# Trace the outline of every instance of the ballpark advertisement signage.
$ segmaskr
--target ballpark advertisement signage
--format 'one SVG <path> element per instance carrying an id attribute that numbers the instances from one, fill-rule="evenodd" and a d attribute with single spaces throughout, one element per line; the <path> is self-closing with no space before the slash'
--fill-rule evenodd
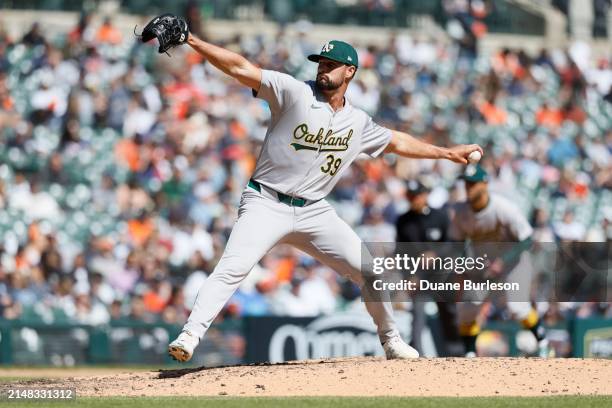
<path id="1" fill-rule="evenodd" d="M 245 319 L 245 333 L 247 342 L 246 361 L 250 363 L 269 362 L 275 363 L 285 361 L 350 356 L 383 356 L 383 351 L 371 318 L 366 312 L 344 312 L 327 316 L 302 318 L 286 317 L 250 317 Z M 402 333 L 404 339 L 409 340 L 410 314 L 396 312 L 397 321 L 400 328 L 405 329 Z"/>
<path id="2" fill-rule="evenodd" d="M 573 324 L 574 354 L 575 357 L 604 358 L 612 358 L 612 319 L 591 318 L 586 319 L 576 319 Z"/>

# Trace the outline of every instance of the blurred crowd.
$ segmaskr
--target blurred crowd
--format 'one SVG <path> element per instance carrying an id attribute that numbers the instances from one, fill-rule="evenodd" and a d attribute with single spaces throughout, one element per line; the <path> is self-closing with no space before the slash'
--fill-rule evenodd
<path id="1" fill-rule="evenodd" d="M 51 38 L 35 23 L 22 38 L 12 38 L 0 30 L 0 316 L 6 319 L 66 321 L 95 324 L 129 320 L 183 324 L 200 285 L 220 257 L 234 222 L 239 197 L 254 167 L 269 117 L 267 106 L 185 46 L 170 51 L 171 57 L 156 54 L 156 44 L 141 44 L 115 27 L 110 17 L 95 25 L 88 14 L 70 31 Z M 361 66 L 347 97 L 386 126 L 408 132 L 434 144 L 481 143 L 486 153 L 481 163 L 492 176 L 491 190 L 510 196 L 533 223 L 537 240 L 605 241 L 612 239 L 612 60 L 592 58 L 588 45 L 578 43 L 565 50 L 543 50 L 535 56 L 518 49 L 504 49 L 492 55 L 464 54 L 456 44 L 398 34 L 385 46 L 357 44 Z M 463 167 L 449 162 L 404 159 L 388 156 L 374 160 L 359 160 L 341 179 L 329 198 L 339 213 L 367 241 L 395 241 L 395 219 L 408 209 L 405 181 L 417 178 L 432 189 L 429 206 L 443 209 L 465 198 L 457 176 Z M 261 260 L 223 311 L 218 320 L 248 315 L 312 316 L 352 307 L 360 301 L 358 289 L 328 269 L 290 247 L 277 247 Z M 287 72 L 302 80 L 313 79 L 317 68 L 304 57 L 321 46 L 309 40 L 305 29 L 292 35 L 237 37 L 218 43 L 244 55 L 261 67 Z M 602 308 L 577 305 L 586 317 Z M 550 306 L 551 313 L 563 313 L 563 307 Z"/>

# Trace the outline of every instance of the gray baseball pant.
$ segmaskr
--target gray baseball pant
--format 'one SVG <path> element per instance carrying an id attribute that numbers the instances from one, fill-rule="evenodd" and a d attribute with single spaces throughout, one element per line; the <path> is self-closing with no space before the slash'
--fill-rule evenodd
<path id="1" fill-rule="evenodd" d="M 212 322 L 249 272 L 272 247 L 281 243 L 289 244 L 303 251 L 362 287 L 364 282 L 361 270 L 361 240 L 353 230 L 339 217 L 331 205 L 324 199 L 303 207 L 295 207 L 279 202 L 274 192 L 261 185 L 261 193 L 247 186 L 242 195 L 238 213 L 238 217 L 221 258 L 213 271 L 200 288 L 192 311 L 184 328 L 201 339 L 209 328 Z M 365 302 L 366 308 L 374 320 L 381 343 L 399 334 L 393 315 L 392 307 L 389 302 Z"/>

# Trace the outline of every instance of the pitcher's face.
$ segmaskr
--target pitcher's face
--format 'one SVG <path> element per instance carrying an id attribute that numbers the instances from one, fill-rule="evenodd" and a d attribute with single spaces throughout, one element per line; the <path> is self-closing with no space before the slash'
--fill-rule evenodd
<path id="1" fill-rule="evenodd" d="M 321 57 L 318 64 L 318 70 L 316 80 L 316 85 L 319 90 L 334 90 L 342 86 L 346 79 L 351 79 L 356 68 L 324 57 Z"/>

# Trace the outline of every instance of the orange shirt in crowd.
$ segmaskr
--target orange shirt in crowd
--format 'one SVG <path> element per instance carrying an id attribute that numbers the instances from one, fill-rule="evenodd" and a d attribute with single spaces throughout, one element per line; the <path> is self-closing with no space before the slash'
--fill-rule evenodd
<path id="1" fill-rule="evenodd" d="M 540 108 L 536 114 L 536 123 L 541 126 L 550 127 L 556 127 L 560 126 L 563 120 L 563 116 L 560 110 L 550 108 L 545 106 Z"/>
<path id="2" fill-rule="evenodd" d="M 138 147 L 134 141 L 130 139 L 121 139 L 115 146 L 115 153 L 118 162 L 126 166 L 133 172 L 138 171 L 140 166 L 140 153 Z"/>
<path id="3" fill-rule="evenodd" d="M 589 186 L 586 184 L 578 182 L 574 184 L 573 188 L 575 196 L 581 199 L 586 199 L 589 193 Z"/>
<path id="4" fill-rule="evenodd" d="M 36 242 L 42 239 L 42 234 L 40 230 L 39 224 L 36 222 L 32 222 L 28 227 L 28 234 L 29 242 Z"/>
<path id="5" fill-rule="evenodd" d="M 133 219 L 128 222 L 128 230 L 130 237 L 134 243 L 138 246 L 142 246 L 148 241 L 151 236 L 153 232 L 154 227 L 153 222 L 149 219 L 140 220 L 138 219 Z"/>
<path id="6" fill-rule="evenodd" d="M 23 271 L 31 267 L 30 263 L 28 262 L 27 258 L 23 252 L 20 252 L 16 254 L 14 258 L 15 262 L 15 269 L 18 271 Z"/>
<path id="7" fill-rule="evenodd" d="M 6 111 L 8 111 L 12 110 L 14 105 L 13 101 L 10 96 L 7 97 L 2 99 L 0 104 L 2 108 Z"/>
<path id="8" fill-rule="evenodd" d="M 506 55 L 502 52 L 500 52 L 495 55 L 491 58 L 492 67 L 497 74 L 502 75 L 506 73 L 510 73 L 514 77 L 520 80 L 525 78 L 527 74 L 527 71 L 520 62 L 519 57 L 512 53 Z"/>
<path id="9" fill-rule="evenodd" d="M 244 174 L 251 174 L 254 172 L 256 165 L 256 157 L 251 153 L 247 151 L 245 153 L 239 162 L 240 167 L 244 170 Z"/>
<path id="10" fill-rule="evenodd" d="M 507 112 L 491 103 L 487 101 L 487 102 L 482 103 L 479 107 L 480 112 L 483 116 L 488 124 L 493 125 L 504 125 L 507 121 Z"/>
<path id="11" fill-rule="evenodd" d="M 229 127 L 229 131 L 233 138 L 237 140 L 244 140 L 246 139 L 248 135 L 248 131 L 245 125 L 240 122 L 237 120 L 233 120 L 232 122 L 231 120 Z"/>
<path id="12" fill-rule="evenodd" d="M 204 62 L 204 57 L 200 54 L 197 52 L 193 51 L 189 51 L 186 56 L 187 65 L 192 66 L 200 64 Z"/>
<path id="13" fill-rule="evenodd" d="M 385 168 L 386 164 L 383 160 L 371 160 L 365 162 L 363 167 L 366 174 L 368 180 L 375 182 L 380 182 L 383 178 L 385 172 Z"/>
<path id="14" fill-rule="evenodd" d="M 195 101 L 198 106 L 202 106 L 206 104 L 207 98 L 205 94 L 194 84 L 190 82 L 182 82 L 178 81 L 162 88 L 162 92 L 169 102 L 174 116 L 178 119 L 185 119 L 189 111 L 189 105 Z"/>
<path id="15" fill-rule="evenodd" d="M 277 264 L 275 270 L 275 275 L 278 282 L 287 282 L 291 280 L 292 274 L 295 269 L 296 265 L 295 259 L 292 257 L 281 258 Z"/>
<path id="16" fill-rule="evenodd" d="M 111 25 L 109 24 L 103 24 L 99 29 L 96 34 L 96 40 L 101 43 L 118 44 L 122 42 L 122 37 L 120 31 Z"/>
<path id="17" fill-rule="evenodd" d="M 166 305 L 166 301 L 159 296 L 159 294 L 153 291 L 147 291 L 143 296 L 143 302 L 146 308 L 149 312 L 156 313 L 161 313 Z"/>

